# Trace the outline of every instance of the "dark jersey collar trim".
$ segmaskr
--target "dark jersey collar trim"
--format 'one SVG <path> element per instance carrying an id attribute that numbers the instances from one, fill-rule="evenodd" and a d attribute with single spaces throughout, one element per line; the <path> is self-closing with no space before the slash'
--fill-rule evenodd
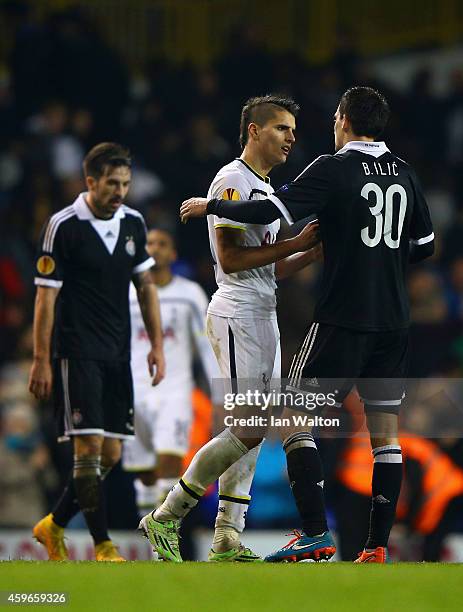
<path id="1" fill-rule="evenodd" d="M 262 181 L 268 184 L 270 183 L 270 178 L 267 176 L 263 176 L 258 173 L 247 163 L 241 158 L 234 158 L 238 161 L 245 165 L 246 168 Z"/>

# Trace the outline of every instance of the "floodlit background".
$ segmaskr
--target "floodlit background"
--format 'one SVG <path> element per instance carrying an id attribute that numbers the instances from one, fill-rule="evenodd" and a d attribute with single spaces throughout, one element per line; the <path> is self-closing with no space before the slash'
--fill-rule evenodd
<path id="1" fill-rule="evenodd" d="M 356 84 L 376 86 L 387 96 L 394 114 L 384 138 L 392 151 L 412 164 L 423 182 L 435 227 L 437 251 L 432 260 L 410 270 L 409 284 L 413 324 L 411 376 L 462 377 L 463 351 L 463 3 L 458 0 L 389 0 L 386 4 L 364 0 L 113 0 L 60 0 L 0 1 L 0 528 L 0 557 L 41 554 L 31 543 L 27 530 L 52 507 L 70 466 L 70 448 L 56 444 L 51 407 L 37 404 L 26 389 L 31 353 L 34 255 L 40 229 L 49 215 L 70 204 L 83 187 L 81 164 L 85 151 L 101 140 L 117 140 L 131 147 L 135 162 L 129 204 L 143 212 L 149 227 L 163 227 L 177 235 L 180 257 L 176 271 L 198 281 L 212 295 L 215 285 L 205 222 L 179 225 L 178 206 L 187 197 L 204 194 L 218 169 L 237 155 L 240 109 L 246 98 L 270 92 L 288 92 L 301 106 L 295 147 L 286 165 L 271 173 L 274 188 L 296 176 L 316 156 L 333 151 L 332 116 L 344 89 Z M 400 524 L 394 534 L 396 556 L 422 558 L 423 549 L 437 551 L 438 558 L 463 559 L 463 548 L 457 535 L 445 540 L 446 534 L 463 532 L 463 443 L 449 431 L 448 436 L 409 450 Z M 249 536 L 265 553 L 272 528 L 282 534 L 299 523 L 287 483 L 284 455 L 276 442 L 268 442 L 261 453 L 248 520 Z M 355 470 L 346 475 L 341 469 L 352 451 L 348 441 L 322 445 L 327 469 L 327 493 L 332 525 L 337 532 L 353 533 L 362 521 L 347 519 L 368 514 L 368 497 Z M 278 311 L 283 343 L 283 373 L 309 322 L 318 288 L 320 269 L 315 265 L 280 285 Z M 131 478 L 119 469 L 108 480 L 110 529 L 132 530 L 137 523 Z M 189 520 L 190 555 L 201 555 L 210 537 L 198 535 L 197 527 L 210 527 L 217 507 L 213 491 Z M 119 536 L 127 547 L 122 551 L 134 557 L 148 554 L 136 535 Z M 76 537 L 77 555 L 88 554 Z"/>

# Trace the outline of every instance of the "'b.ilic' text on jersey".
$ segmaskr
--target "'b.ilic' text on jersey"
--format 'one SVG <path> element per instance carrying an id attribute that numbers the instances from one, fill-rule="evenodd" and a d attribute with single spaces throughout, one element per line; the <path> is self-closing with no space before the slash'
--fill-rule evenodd
<path id="1" fill-rule="evenodd" d="M 409 323 L 409 310 L 406 283 L 406 270 L 409 260 L 410 244 L 422 245 L 435 239 L 427 205 L 416 175 L 408 164 L 391 153 L 383 142 L 350 142 L 334 155 L 323 155 L 310 164 L 294 181 L 276 191 L 270 198 L 290 224 L 314 213 L 318 216 L 324 253 L 324 268 L 321 294 L 314 316 L 315 321 L 366 331 L 384 331 L 405 328 Z"/>

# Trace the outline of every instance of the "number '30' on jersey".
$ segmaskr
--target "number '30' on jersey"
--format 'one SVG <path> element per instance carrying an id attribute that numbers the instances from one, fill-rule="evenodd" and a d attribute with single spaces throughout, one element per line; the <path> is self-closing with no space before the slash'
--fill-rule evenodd
<path id="1" fill-rule="evenodd" d="M 323 155 L 310 164 L 294 181 L 275 192 L 270 199 L 280 210 L 290 224 L 316 212 L 318 217 L 324 252 L 324 268 L 321 295 L 316 307 L 315 321 L 366 331 L 395 330 L 409 325 L 409 310 L 406 283 L 406 272 L 411 244 L 421 245 L 433 241 L 434 235 L 428 208 L 416 175 L 408 164 L 391 153 L 384 143 L 356 141 L 349 143 L 334 155 Z"/>

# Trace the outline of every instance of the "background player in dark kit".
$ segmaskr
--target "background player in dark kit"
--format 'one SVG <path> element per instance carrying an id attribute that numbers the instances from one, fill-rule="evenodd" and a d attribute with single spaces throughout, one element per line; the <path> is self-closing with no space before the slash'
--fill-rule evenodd
<path id="1" fill-rule="evenodd" d="M 107 531 L 106 511 L 102 481 L 120 458 L 122 439 L 133 436 L 133 394 L 130 364 L 130 327 L 128 291 L 131 280 L 135 283 L 151 347 L 147 358 L 149 371 L 155 385 L 164 377 L 164 362 L 158 298 L 149 270 L 154 262 L 145 250 L 146 232 L 142 214 L 122 204 L 130 187 L 131 163 L 129 151 L 116 143 L 101 143 L 93 148 L 84 159 L 84 171 L 88 192 L 80 194 L 72 205 L 53 215 L 46 224 L 41 237 L 36 280 L 37 290 L 34 319 L 34 358 L 30 376 L 30 391 L 39 399 L 45 400 L 52 394 L 62 437 L 73 436 L 75 469 L 55 510 L 34 527 L 33 534 L 47 549 L 50 559 L 60 560 L 68 558 L 63 536 L 64 528 L 72 516 L 81 508 L 95 543 L 96 560 L 123 561 L 109 538 Z"/>

